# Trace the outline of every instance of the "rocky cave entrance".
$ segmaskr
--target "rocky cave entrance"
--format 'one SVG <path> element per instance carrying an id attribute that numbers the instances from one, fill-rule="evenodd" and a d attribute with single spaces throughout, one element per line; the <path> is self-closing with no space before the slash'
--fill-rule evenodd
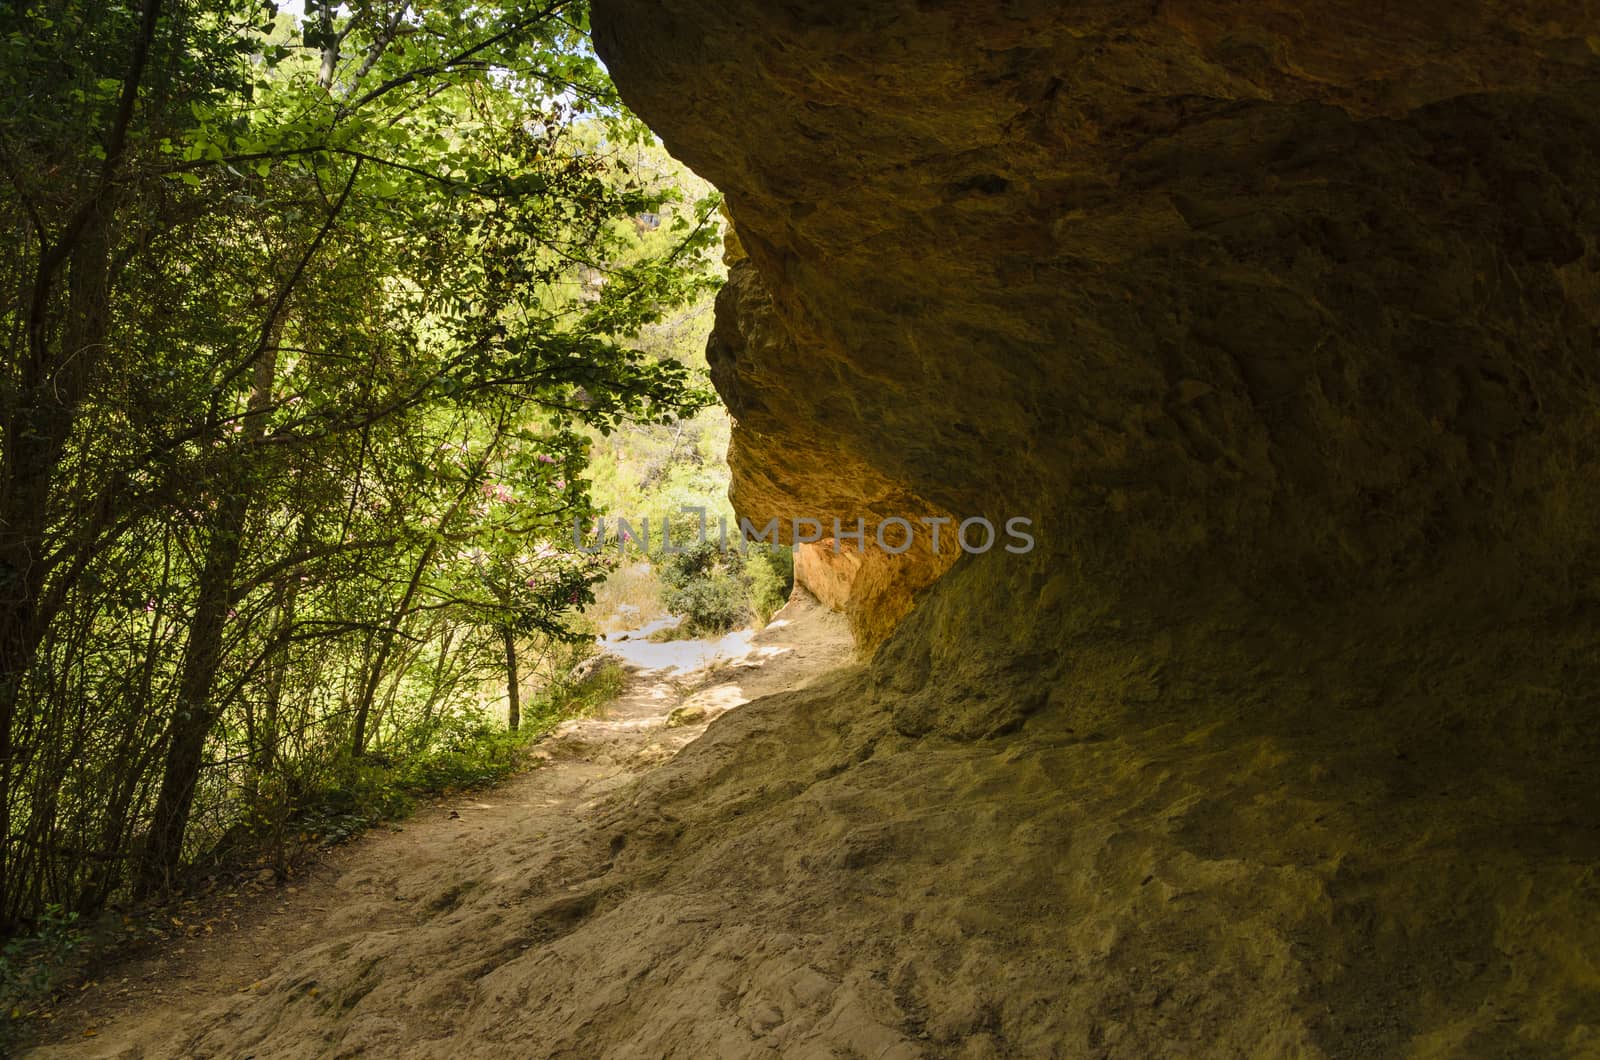
<path id="1" fill-rule="evenodd" d="M 1584 4 L 1321 1 L 1289 11 L 1195 2 L 1072 7 L 1054 2 L 595 0 L 594 43 L 625 99 L 688 166 L 723 191 L 732 227 L 706 358 L 728 411 L 732 514 L 754 522 L 866 524 L 1028 520 L 1033 548 L 860 550 L 803 549 L 796 578 L 848 617 L 862 656 L 743 705 L 627 783 L 571 797 L 574 828 L 557 836 L 531 826 L 498 858 L 468 859 L 409 921 L 323 943 L 181 1033 L 201 1056 L 269 1046 L 279 1054 L 819 1057 L 1584 1057 L 1600 1052 L 1600 443 L 1600 22 Z M 344 885 L 380 889 L 379 870 Z"/>
<path id="2" fill-rule="evenodd" d="M 1595 179 L 1596 24 L 1591 13 L 1495 3 L 1466 18 L 1441 6 L 1391 10 L 1343 0 L 1282 16 L 1189 5 L 1065 12 L 1056 5 L 599 4 L 597 42 L 625 95 L 675 151 L 725 191 L 740 245 L 711 344 L 712 368 L 734 415 L 734 504 L 757 517 L 805 503 L 834 515 L 1032 516 L 1040 528 L 1036 553 L 964 557 L 952 567 L 867 558 L 852 603 L 857 628 L 880 647 L 844 702 L 811 703 L 814 754 L 759 790 L 792 793 L 742 825 L 805 851 L 760 876 L 815 899 L 821 921 L 884 946 L 880 964 L 815 940 L 815 967 L 879 968 L 885 1020 L 940 1055 L 1577 1055 L 1595 1046 L 1597 887 L 1595 672 L 1596 337 L 1600 330 L 1600 190 Z M 702 832 L 684 848 L 710 863 L 742 840 Z"/>

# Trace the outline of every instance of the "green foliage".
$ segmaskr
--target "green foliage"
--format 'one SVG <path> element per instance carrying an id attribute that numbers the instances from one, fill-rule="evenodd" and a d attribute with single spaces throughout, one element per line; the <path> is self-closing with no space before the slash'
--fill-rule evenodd
<path id="1" fill-rule="evenodd" d="M 745 554 L 745 567 L 750 605 L 759 624 L 764 625 L 771 620 L 773 614 L 787 602 L 793 588 L 794 574 L 794 555 L 791 549 L 780 547 L 753 547 Z"/>
<path id="2" fill-rule="evenodd" d="M 0 1053 L 18 1043 L 26 1019 L 48 999 L 63 973 L 84 942 L 84 933 L 78 925 L 78 913 L 64 911 L 59 905 L 48 905 L 41 911 L 31 935 L 13 939 L 0 950 Z"/>
<path id="3" fill-rule="evenodd" d="M 709 541 L 660 557 L 658 564 L 664 604 L 670 612 L 684 616 L 677 632 L 693 636 L 716 636 L 727 632 L 754 618 L 763 625 L 787 599 L 793 580 L 792 554 L 786 549 L 755 547 L 745 552 L 722 549 L 716 541 Z"/>
<path id="4" fill-rule="evenodd" d="M 584 3 L 307 3 L 298 17 L 252 0 L 197 0 L 177 7 L 24 0 L 0 10 L 0 88 L 12 104 L 0 118 L 0 216 L 10 233 L 0 258 L 0 648 L 0 929 L 23 931 L 52 903 L 84 911 L 179 879 L 184 866 L 351 832 L 417 794 L 501 775 L 529 736 L 500 734 L 495 693 L 520 663 L 528 734 L 566 708 L 555 700 L 606 562 L 570 550 L 570 524 L 596 512 L 588 477 L 610 441 L 698 420 L 710 399 L 702 367 L 657 342 L 715 286 L 716 198 L 674 177 L 644 128 L 624 110 L 587 41 Z"/>
<path id="5" fill-rule="evenodd" d="M 547 726 L 568 717 L 582 717 L 591 715 L 619 696 L 626 684 L 626 672 L 615 660 L 603 659 L 580 677 L 574 677 L 571 672 L 551 683 L 533 710 L 533 717 L 544 719 Z"/>
<path id="6" fill-rule="evenodd" d="M 485 717 L 468 739 L 407 760 L 394 774 L 394 781 L 405 794 L 435 794 L 486 787 L 504 779 L 523 762 L 522 752 L 540 730 L 528 726 L 511 733 L 491 723 Z"/>
<path id="7" fill-rule="evenodd" d="M 749 615 L 744 584 L 742 580 L 743 565 L 738 552 L 722 553 L 714 541 L 688 547 L 681 553 L 664 556 L 658 566 L 663 592 L 663 601 L 668 610 L 683 617 L 679 630 L 693 636 L 719 635 L 741 624 Z"/>
<path id="8" fill-rule="evenodd" d="M 340 844 L 383 820 L 404 817 L 419 799 L 493 786 L 528 764 L 527 750 L 565 719 L 588 716 L 619 695 L 627 678 L 618 664 L 607 659 L 577 678 L 568 673 L 548 685 L 530 706 L 518 731 L 507 731 L 482 710 L 465 711 L 436 726 L 427 744 L 409 753 L 346 756 L 335 762 L 322 785 L 297 797 L 281 827 L 264 827 L 228 852 L 233 864 L 265 856 L 280 863 L 291 861 L 300 846 Z"/>

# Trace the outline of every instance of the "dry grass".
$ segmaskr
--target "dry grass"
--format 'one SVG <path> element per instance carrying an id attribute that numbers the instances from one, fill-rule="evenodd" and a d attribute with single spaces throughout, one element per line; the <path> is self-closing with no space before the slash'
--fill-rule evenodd
<path id="1" fill-rule="evenodd" d="M 662 606 L 660 583 L 654 568 L 645 560 L 625 563 L 612 573 L 596 590 L 596 602 L 584 613 L 601 634 L 632 630 L 666 616 L 668 611 Z"/>

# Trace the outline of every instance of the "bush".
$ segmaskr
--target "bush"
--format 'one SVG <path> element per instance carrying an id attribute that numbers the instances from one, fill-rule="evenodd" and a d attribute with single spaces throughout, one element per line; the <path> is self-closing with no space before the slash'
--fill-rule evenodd
<path id="1" fill-rule="evenodd" d="M 34 925 L 34 935 L 12 939 L 0 952 L 0 1055 L 6 1055 L 20 1038 L 24 1022 L 49 1000 L 67 966 L 84 942 L 84 935 L 77 923 L 78 915 L 49 904 Z"/>
<path id="2" fill-rule="evenodd" d="M 794 556 L 791 549 L 784 547 L 773 547 L 750 551 L 745 558 L 745 569 L 749 585 L 749 598 L 751 607 L 761 626 L 770 621 L 773 614 L 787 602 L 793 587 L 794 573 Z"/>
<path id="3" fill-rule="evenodd" d="M 663 603 L 671 613 L 684 616 L 680 631 L 691 636 L 718 636 L 742 624 L 750 615 L 743 573 L 742 557 L 736 552 L 722 552 L 714 543 L 706 542 L 663 557 L 660 574 L 663 587 Z"/>
<path id="4" fill-rule="evenodd" d="M 626 670 L 613 658 L 604 658 L 578 678 L 568 676 L 551 684 L 534 706 L 535 717 L 552 719 L 549 726 L 563 719 L 588 716 L 620 695 L 627 683 Z"/>
<path id="5" fill-rule="evenodd" d="M 787 599 L 793 581 L 793 554 L 786 548 L 757 549 L 746 552 L 724 551 L 714 543 L 706 542 L 663 557 L 659 574 L 663 587 L 663 603 L 670 612 L 684 616 L 679 632 L 691 636 L 716 636 L 727 632 L 754 618 L 763 625 Z"/>

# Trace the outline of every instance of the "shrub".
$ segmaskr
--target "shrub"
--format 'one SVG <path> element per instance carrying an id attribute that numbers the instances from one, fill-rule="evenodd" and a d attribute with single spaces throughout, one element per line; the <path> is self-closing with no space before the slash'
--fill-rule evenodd
<path id="1" fill-rule="evenodd" d="M 773 614 L 786 603 L 792 590 L 794 577 L 794 560 L 792 550 L 784 546 L 751 550 L 745 557 L 745 569 L 749 587 L 750 606 L 761 626 L 770 621 Z"/>
<path id="2" fill-rule="evenodd" d="M 682 631 L 693 636 L 717 636 L 742 624 L 751 615 L 741 553 L 723 552 L 714 543 L 706 542 L 663 557 L 660 575 L 663 586 L 663 602 L 669 611 L 683 616 Z"/>
<path id="3" fill-rule="evenodd" d="M 33 926 L 32 936 L 14 938 L 0 950 L 0 1055 L 4 1055 L 18 1042 L 25 1021 L 47 1002 L 62 976 L 84 941 L 84 935 L 77 922 L 78 913 L 64 912 L 58 905 L 48 905 Z"/>
<path id="4" fill-rule="evenodd" d="M 725 551 L 709 541 L 662 558 L 659 574 L 663 589 L 663 603 L 670 612 L 684 616 L 676 635 L 699 636 L 719 636 L 753 618 L 764 625 L 788 597 L 793 581 L 793 552 L 783 547 L 753 549 L 747 552 Z"/>

